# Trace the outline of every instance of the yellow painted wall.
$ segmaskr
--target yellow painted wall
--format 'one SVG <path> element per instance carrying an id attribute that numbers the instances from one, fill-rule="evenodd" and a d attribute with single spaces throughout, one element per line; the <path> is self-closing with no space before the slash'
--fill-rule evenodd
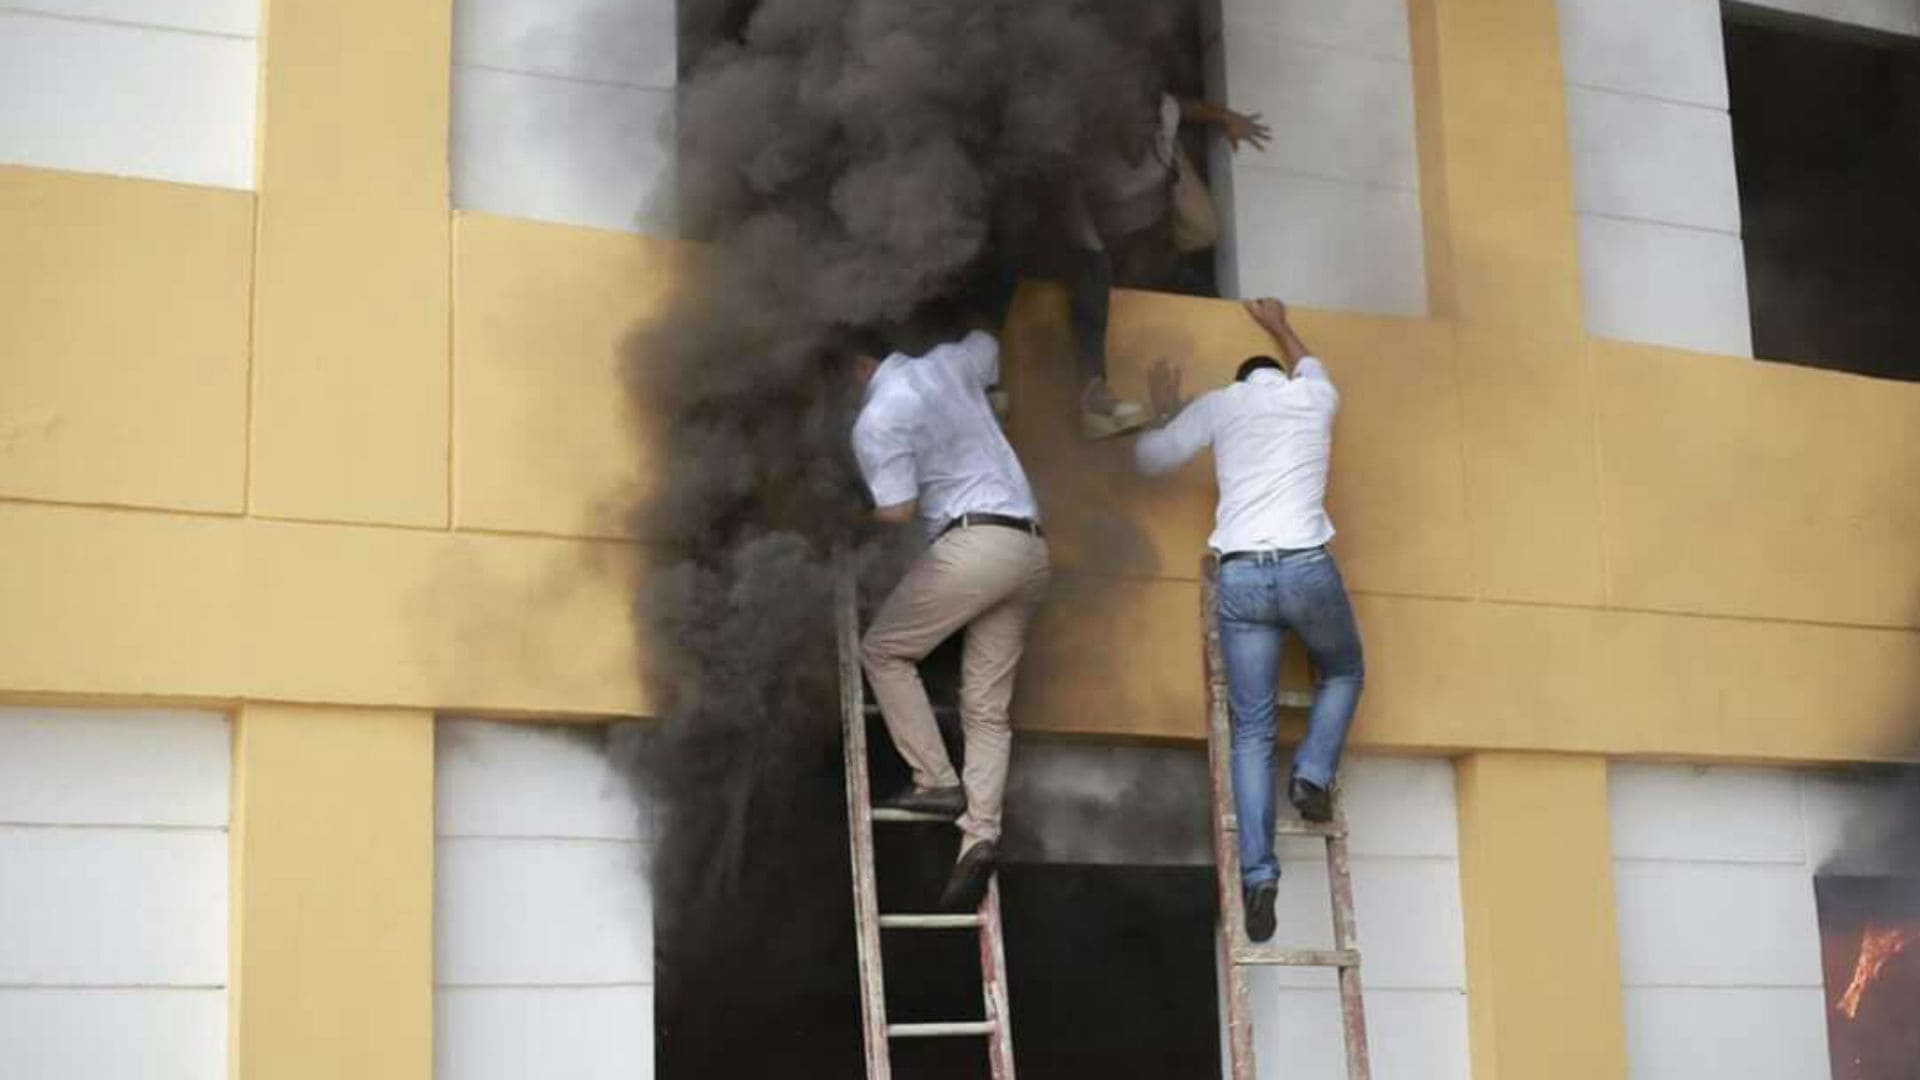
<path id="1" fill-rule="evenodd" d="M 1485 753 L 1463 757 L 1457 766 L 1462 902 L 1469 987 L 1469 1035 L 1475 1080 L 1625 1080 L 1627 1067 L 1617 931 L 1614 920 L 1606 764 L 1601 758 Z"/>
<path id="2" fill-rule="evenodd" d="M 433 1064 L 433 717 L 428 712 L 251 705 L 236 720 L 231 871 L 233 879 L 229 1036 L 231 1074 L 244 1080 L 428 1080 Z"/>
<path id="3" fill-rule="evenodd" d="M 616 353 L 622 336 L 672 289 L 678 244 L 447 210 L 444 198 L 446 11 L 436 6 L 395 24 L 380 5 L 291 1 L 269 12 L 259 195 L 24 169 L 0 169 L 0 215 L 17 241 L 0 250 L 0 280 L 20 315 L 1 324 L 0 541 L 13 556 L 0 571 L 0 692 L 41 697 L 153 695 L 596 715 L 646 710 L 624 598 L 633 581 L 626 505 L 669 465 L 634 432 Z M 1920 607 L 1920 386 L 1588 339 L 1581 326 L 1555 25 L 1542 0 L 1425 3 L 1413 5 L 1434 319 L 1405 320 L 1306 310 L 1299 321 L 1345 388 L 1332 502 L 1372 656 L 1359 742 L 1372 747 L 1486 747 L 1787 760 L 1884 757 L 1895 723 L 1912 712 Z M 1204 464 L 1163 485 L 1137 480 L 1120 445 L 1084 446 L 1068 436 L 1064 322 L 1058 290 L 1031 288 L 1007 334 L 1016 405 L 1012 427 L 1045 498 L 1062 575 L 1021 693 L 1020 722 L 1029 728 L 1159 737 L 1199 735 L 1192 585 L 1211 501 Z M 1194 384 L 1218 382 L 1260 339 L 1231 303 L 1123 293 L 1113 309 L 1116 380 L 1137 390 L 1145 364 L 1162 353 L 1187 359 Z M 378 18 L 383 46 L 365 44 L 361 21 Z"/>

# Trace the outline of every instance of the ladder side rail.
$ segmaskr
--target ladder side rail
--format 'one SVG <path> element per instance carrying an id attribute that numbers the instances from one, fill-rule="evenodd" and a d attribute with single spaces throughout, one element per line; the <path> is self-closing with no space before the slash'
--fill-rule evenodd
<path id="1" fill-rule="evenodd" d="M 1003 939 L 999 882 L 997 873 L 989 882 L 979 909 L 980 922 L 978 934 L 983 989 L 984 1019 L 992 1026 L 987 1035 L 991 1080 L 1015 1080 L 1008 978 Z"/>
<path id="2" fill-rule="evenodd" d="M 1343 801 L 1335 791 L 1338 830 L 1326 838 L 1329 889 L 1332 906 L 1335 948 L 1349 952 L 1356 948 L 1355 906 Z M 1370 1080 L 1371 1074 L 1360 966 L 1356 963 L 1337 969 L 1348 1080 Z"/>
<path id="3" fill-rule="evenodd" d="M 862 1029 L 868 1080 L 891 1080 L 891 1073 L 872 828 L 872 801 L 867 763 L 864 694 L 858 648 L 858 615 L 855 577 L 850 560 L 844 551 L 836 553 L 835 604 L 844 734 L 843 740 L 858 967 L 861 981 Z"/>
<path id="4" fill-rule="evenodd" d="M 1235 936 L 1242 933 L 1245 924 L 1237 840 L 1237 818 L 1233 818 L 1230 758 L 1231 727 L 1223 660 L 1216 617 L 1217 565 L 1211 555 L 1202 559 L 1200 603 L 1204 675 L 1207 683 L 1208 743 L 1211 801 L 1211 826 L 1219 900 L 1218 959 L 1225 984 L 1228 1066 L 1229 1080 L 1256 1080 L 1249 973 L 1236 961 Z"/>

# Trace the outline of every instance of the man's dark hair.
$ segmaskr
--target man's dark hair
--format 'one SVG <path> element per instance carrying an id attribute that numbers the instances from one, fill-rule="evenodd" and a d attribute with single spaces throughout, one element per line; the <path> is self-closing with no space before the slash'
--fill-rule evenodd
<path id="1" fill-rule="evenodd" d="M 1235 382 L 1246 381 L 1254 372 L 1265 369 L 1284 371 L 1282 364 L 1275 358 L 1269 355 L 1258 355 L 1247 358 L 1236 371 Z"/>

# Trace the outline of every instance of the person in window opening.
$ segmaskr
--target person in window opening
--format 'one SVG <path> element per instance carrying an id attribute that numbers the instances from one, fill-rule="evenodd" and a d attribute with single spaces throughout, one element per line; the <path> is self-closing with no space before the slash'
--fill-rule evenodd
<path id="1" fill-rule="evenodd" d="M 1234 382 L 1187 404 L 1181 400 L 1179 369 L 1163 359 L 1149 372 L 1155 429 L 1142 435 L 1135 448 L 1136 465 L 1147 475 L 1164 474 L 1212 446 L 1219 494 L 1210 547 L 1220 561 L 1216 611 L 1231 705 L 1232 765 L 1247 933 L 1256 942 L 1272 937 L 1279 866 L 1273 848 L 1276 795 L 1276 692 L 1284 630 L 1295 631 L 1312 660 L 1317 680 L 1306 737 L 1294 754 L 1287 797 L 1306 821 L 1323 822 L 1331 817 L 1330 791 L 1365 675 L 1362 646 L 1347 592 L 1328 544 L 1335 532 L 1324 506 L 1334 420 L 1341 399 L 1322 362 L 1309 352 L 1277 299 L 1248 302 L 1248 313 L 1272 337 L 1283 357 L 1253 356 L 1240 365 Z"/>
<path id="2" fill-rule="evenodd" d="M 1182 245 L 1193 251 L 1212 246 L 1215 230 L 1210 194 L 1177 141 L 1181 122 L 1219 127 L 1235 151 L 1245 142 L 1262 151 L 1270 133 L 1257 114 L 1247 115 L 1204 101 L 1179 99 L 1155 87 L 1144 93 L 1139 108 L 1125 111 L 1110 135 L 1088 153 L 1068 201 L 1067 220 L 1075 256 L 1069 303 L 1082 391 L 1080 404 L 1082 436 L 1095 440 L 1142 427 L 1149 417 L 1142 405 L 1113 396 L 1106 378 L 1106 341 L 1110 292 L 1114 286 L 1181 289 L 1177 271 Z M 1206 221 L 1199 228 L 1199 248 L 1177 234 L 1195 230 L 1181 230 L 1176 185 L 1190 185 Z"/>
<path id="3" fill-rule="evenodd" d="M 861 641 L 862 661 L 891 738 L 913 773 L 911 787 L 881 805 L 957 819 L 963 843 L 940 903 L 951 911 L 977 908 L 994 871 L 1011 746 L 1008 711 L 1030 621 L 1049 587 L 1050 558 L 1038 507 L 1024 470 L 997 422 L 988 391 L 998 382 L 999 342 L 984 330 L 964 331 L 935 304 L 938 344 L 913 354 L 898 348 L 881 360 L 870 350 L 854 358 L 865 396 L 851 435 L 856 458 L 881 522 L 903 524 L 918 519 L 931 543 L 884 602 Z M 916 665 L 947 637 L 965 630 L 959 705 L 965 745 L 965 773 L 955 774 Z"/>

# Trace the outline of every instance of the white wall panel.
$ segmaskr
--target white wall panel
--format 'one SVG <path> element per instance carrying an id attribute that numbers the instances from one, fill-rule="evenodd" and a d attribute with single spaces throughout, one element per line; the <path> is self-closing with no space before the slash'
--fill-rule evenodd
<path id="1" fill-rule="evenodd" d="M 1218 283 L 1224 296 L 1280 295 L 1306 305 L 1393 315 L 1425 315 L 1424 242 L 1418 207 L 1418 161 L 1407 13 L 1404 0 L 1223 0 L 1221 42 L 1208 56 L 1208 93 L 1228 107 L 1261 114 L 1275 134 L 1269 149 L 1228 154 L 1217 144 L 1209 156 L 1211 178 L 1222 217 L 1223 237 L 1215 254 Z"/>
<path id="2" fill-rule="evenodd" d="M 618 842 L 473 838 L 442 838 L 437 848 L 437 922 L 439 979 L 452 985 L 555 984 L 650 982 L 652 977 L 651 909 L 645 861 L 639 845 Z"/>
<path id="3" fill-rule="evenodd" d="M 457 0 L 453 61 L 462 64 L 667 90 L 677 86 L 674 0 Z"/>
<path id="4" fill-rule="evenodd" d="M 1458 857 L 1458 827 L 1453 762 L 1439 758 L 1351 756 L 1344 759 L 1340 778 L 1344 807 L 1350 827 L 1349 850 L 1356 856 L 1382 855 Z"/>
<path id="5" fill-rule="evenodd" d="M 258 0 L 6 0 L 4 7 L 12 10 L 157 28 L 168 28 L 237 37 L 252 38 L 258 35 L 262 5 Z"/>
<path id="6" fill-rule="evenodd" d="M 674 159 L 672 148 L 673 93 L 666 91 L 460 66 L 454 73 L 452 156 L 454 204 L 457 208 L 603 228 L 672 235 Z"/>
<path id="7" fill-rule="evenodd" d="M 1823 991 L 1816 987 L 1747 989 L 1629 988 L 1624 997 L 1630 1075 L 1635 1080 L 1700 1080 L 1704 1078 L 1738 1078 L 1742 1080 L 1813 1080 L 1830 1076 Z"/>
<path id="8" fill-rule="evenodd" d="M 1616 858 L 1785 863 L 1799 865 L 1806 858 L 1799 815 L 1798 783 L 1794 774 L 1785 770 L 1616 763 L 1608 770 L 1613 853 Z"/>
<path id="9" fill-rule="evenodd" d="M 1781 770 L 1620 763 L 1609 769 L 1615 857 L 1614 872 L 1630 1072 L 1632 1080 L 1673 1080 L 1703 1076 L 1790 1080 L 1827 1076 L 1826 1006 L 1814 881 L 1822 855 L 1809 853 L 1807 838 L 1827 827 L 1814 820 L 1838 807 L 1860 804 L 1866 787 L 1832 774 L 1805 774 Z"/>
<path id="10" fill-rule="evenodd" d="M 219 714 L 192 712 L 127 712 L 62 709 L 11 709 L 0 711 L 0 824 L 170 825 L 225 829 L 229 815 L 230 728 Z"/>
<path id="11" fill-rule="evenodd" d="M 11 1080 L 115 1080 L 217 1080 L 227 1075 L 228 855 L 229 725 L 217 713 L 0 708 L 0 1074 Z"/>
<path id="12" fill-rule="evenodd" d="M 540 726 L 531 724 L 444 720 L 436 724 L 436 830 L 440 836 L 491 836 L 560 837 L 645 840 L 651 831 L 647 804 L 636 799 L 632 774 L 619 766 L 638 752 L 639 725 L 620 725 L 613 728 Z"/>
<path id="13" fill-rule="evenodd" d="M 1728 98 L 1719 0 L 1558 0 L 1565 80 L 1577 85 L 1622 91 L 1675 102 L 1696 104 L 1726 110 Z"/>
<path id="14" fill-rule="evenodd" d="M 646 1080 L 654 1075 L 653 988 L 635 987 L 441 989 L 437 1001 L 436 1076 L 444 1080 L 532 1080 L 549 1077 L 570 1080 Z"/>
<path id="15" fill-rule="evenodd" d="M 0 826 L 0 985 L 72 985 L 222 986 L 226 977 L 227 895 L 226 836 L 218 830 L 118 829 Z"/>
<path id="16" fill-rule="evenodd" d="M 1234 179 L 1236 277 L 1240 296 L 1278 295 L 1298 305 L 1406 316 L 1422 316 L 1427 308 L 1423 240 L 1417 191 L 1366 186 L 1255 168 L 1237 169 Z"/>
<path id="17" fill-rule="evenodd" d="M 1261 1080 L 1347 1080 L 1338 992 L 1329 971 L 1311 971 L 1304 985 L 1284 985 L 1274 967 L 1254 970 L 1249 994 L 1255 1022 L 1255 1052 Z M 1368 988 L 1365 994 L 1370 1062 L 1375 1080 L 1467 1080 L 1471 1072 L 1465 991 L 1414 991 Z"/>
<path id="18" fill-rule="evenodd" d="M 227 1077 L 228 1016 L 225 993 L 221 990 L 132 988 L 98 989 L 0 988 L 0 1055 L 4 1055 L 4 1075 L 10 1080 L 216 1080 Z"/>
<path id="19" fill-rule="evenodd" d="M 1236 153 L 1235 163 L 1243 167 L 1273 168 L 1328 178 L 1417 190 L 1418 174 L 1411 64 L 1407 61 L 1361 55 L 1317 45 L 1296 44 L 1279 34 L 1228 21 L 1223 39 L 1233 109 L 1260 114 L 1274 135 L 1265 152 L 1245 146 Z"/>
<path id="20" fill-rule="evenodd" d="M 1665 102 L 1637 96 L 1570 86 L 1567 100 L 1570 135 L 1572 141 L 1576 206 L 1579 211 L 1684 225 L 1738 234 L 1741 224 L 1730 117 L 1724 110 Z"/>
<path id="21" fill-rule="evenodd" d="M 437 725 L 436 968 L 436 1074 L 440 1080 L 515 1080 L 535 1076 L 623 1079 L 652 1076 L 654 970 L 646 795 L 634 782 L 648 741 L 640 724 L 596 728 L 443 720 Z"/>
<path id="22" fill-rule="evenodd" d="M 1752 350 L 1743 249 L 1736 234 L 1581 214 L 1579 222 L 1580 253 L 1587 328 L 1595 336 L 1665 345 L 1691 350 L 1750 356 Z"/>
<path id="23" fill-rule="evenodd" d="M 456 3 L 451 150 L 453 204 L 458 208 L 610 229 L 673 235 L 676 180 L 673 127 L 677 49 L 673 0 L 460 0 Z"/>
<path id="24" fill-rule="evenodd" d="M 250 39 L 0 10 L 0 163 L 141 177 L 243 189 L 252 187 L 257 44 Z"/>
<path id="25" fill-rule="evenodd" d="M 1821 981 L 1818 924 L 1811 878 L 1803 867 L 1621 860 L 1614 872 L 1621 935 L 1623 980 L 1633 986 L 1818 986 Z"/>
<path id="26" fill-rule="evenodd" d="M 1405 0 L 1220 0 L 1221 21 L 1244 27 L 1259 27 L 1274 30 L 1292 41 L 1341 49 L 1362 54 L 1411 59 L 1408 18 Z"/>

